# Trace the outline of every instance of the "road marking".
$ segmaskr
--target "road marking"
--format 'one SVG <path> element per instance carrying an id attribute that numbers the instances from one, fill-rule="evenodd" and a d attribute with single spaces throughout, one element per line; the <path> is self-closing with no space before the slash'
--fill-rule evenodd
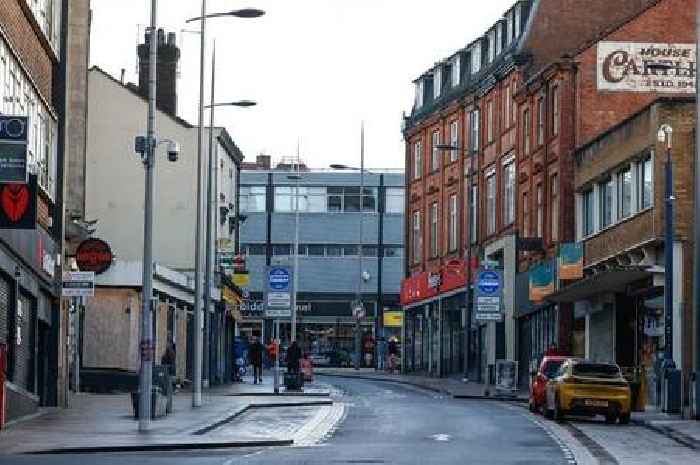
<path id="1" fill-rule="evenodd" d="M 430 437 L 430 438 L 436 441 L 441 442 L 447 442 L 451 440 L 452 436 L 448 434 L 435 434 L 431 436 Z"/>

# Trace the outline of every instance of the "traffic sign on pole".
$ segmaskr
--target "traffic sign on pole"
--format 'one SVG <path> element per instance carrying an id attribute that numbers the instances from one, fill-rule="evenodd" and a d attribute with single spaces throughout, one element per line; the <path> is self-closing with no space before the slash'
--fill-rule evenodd
<path id="1" fill-rule="evenodd" d="M 63 280 L 62 297 L 94 297 L 95 281 L 95 272 L 65 272 L 63 275 Z"/>
<path id="2" fill-rule="evenodd" d="M 500 321 L 502 317 L 503 270 L 483 269 L 477 273 L 475 292 L 475 298 L 476 308 L 475 319 L 478 321 Z"/>

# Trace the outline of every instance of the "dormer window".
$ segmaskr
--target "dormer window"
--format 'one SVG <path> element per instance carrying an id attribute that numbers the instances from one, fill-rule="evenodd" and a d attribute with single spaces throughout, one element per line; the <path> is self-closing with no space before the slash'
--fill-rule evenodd
<path id="1" fill-rule="evenodd" d="M 473 46 L 471 50 L 471 70 L 472 74 L 476 74 L 480 71 L 481 67 L 481 43 L 477 41 Z"/>
<path id="2" fill-rule="evenodd" d="M 419 108 L 423 106 L 423 101 L 424 89 L 423 80 L 421 79 L 415 83 L 415 108 Z"/>
<path id="3" fill-rule="evenodd" d="M 440 66 L 435 68 L 433 75 L 433 95 L 434 99 L 438 99 L 441 94 L 442 86 L 442 70 Z"/>
<path id="4" fill-rule="evenodd" d="M 510 45 L 513 41 L 514 35 L 514 13 L 512 9 L 507 15 L 506 21 L 507 21 L 506 41 L 506 45 Z"/>
<path id="5" fill-rule="evenodd" d="M 458 53 L 454 58 L 451 65 L 451 83 L 453 87 L 457 87 L 460 83 L 461 69 L 461 57 Z"/>
<path id="6" fill-rule="evenodd" d="M 488 63 L 492 63 L 495 59 L 496 53 L 496 37 L 495 28 L 488 32 Z"/>
<path id="7" fill-rule="evenodd" d="M 504 24 L 500 23 L 496 26 L 496 48 L 495 52 L 496 56 L 500 55 L 502 51 L 503 47 L 503 25 Z"/>

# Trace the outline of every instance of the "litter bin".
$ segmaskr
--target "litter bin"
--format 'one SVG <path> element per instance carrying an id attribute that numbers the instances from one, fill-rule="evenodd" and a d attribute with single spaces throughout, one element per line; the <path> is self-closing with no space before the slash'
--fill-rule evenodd
<path id="1" fill-rule="evenodd" d="M 284 377 L 284 383 L 286 391 L 300 391 L 303 389 L 304 381 L 303 373 L 300 372 L 298 373 L 285 372 Z"/>
<path id="2" fill-rule="evenodd" d="M 681 413 L 681 388 L 682 378 L 680 370 L 673 368 L 668 368 L 664 375 L 664 407 L 663 411 L 666 413 Z"/>
<path id="3" fill-rule="evenodd" d="M 161 394 L 160 386 L 153 386 L 151 393 L 151 417 L 156 419 L 157 407 L 157 403 L 158 399 Z M 132 406 L 134 414 L 134 418 L 137 419 L 139 418 L 139 407 L 140 391 L 132 391 L 131 394 Z"/>

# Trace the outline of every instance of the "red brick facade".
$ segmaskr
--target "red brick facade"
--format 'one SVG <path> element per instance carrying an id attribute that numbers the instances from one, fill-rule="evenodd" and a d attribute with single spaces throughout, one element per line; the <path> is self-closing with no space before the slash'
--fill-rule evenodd
<path id="1" fill-rule="evenodd" d="M 47 49 L 47 42 L 41 38 L 39 31 L 32 14 L 27 5 L 25 0 L 0 0 L 0 18 L 1 32 L 14 50 L 42 96 L 52 106 L 52 81 L 55 64 L 57 60 L 55 55 Z"/>

